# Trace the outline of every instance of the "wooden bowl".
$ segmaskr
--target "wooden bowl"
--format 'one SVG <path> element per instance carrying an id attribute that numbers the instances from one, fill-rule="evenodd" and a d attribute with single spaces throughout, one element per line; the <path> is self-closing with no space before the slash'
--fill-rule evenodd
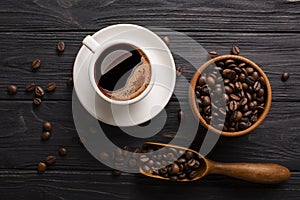
<path id="1" fill-rule="evenodd" d="M 231 55 L 222 55 L 224 56 L 219 56 L 204 63 L 195 73 L 191 81 L 189 92 L 189 100 L 191 108 L 196 118 L 198 118 L 203 126 L 223 136 L 226 136 L 231 137 L 244 135 L 252 131 L 258 127 L 266 117 L 270 109 L 272 100 L 272 92 L 269 80 L 264 72 L 260 67 L 250 60 L 241 56 Z M 225 59 L 231 59 L 241 61 L 256 69 L 260 75 L 264 78 L 266 87 L 267 93 L 265 101 L 264 111 L 261 114 L 256 122 L 246 129 L 241 131 L 232 132 L 222 131 L 208 124 L 199 112 L 196 100 L 195 94 L 195 90 L 198 79 L 202 72 L 208 67 L 219 61 L 223 60 L 227 60 Z"/>

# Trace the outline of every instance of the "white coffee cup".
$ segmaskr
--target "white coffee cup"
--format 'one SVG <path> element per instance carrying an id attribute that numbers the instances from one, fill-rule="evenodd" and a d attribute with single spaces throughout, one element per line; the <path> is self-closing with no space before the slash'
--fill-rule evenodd
<path id="1" fill-rule="evenodd" d="M 88 66 L 89 70 L 89 78 L 92 86 L 98 96 L 110 103 L 116 105 L 130 105 L 142 100 L 149 92 L 152 88 L 155 81 L 155 67 L 150 63 L 154 59 L 150 49 L 148 49 L 137 44 L 135 42 L 128 39 L 112 39 L 106 42 L 101 44 L 96 41 L 92 36 L 88 35 L 89 36 L 86 36 L 82 43 L 85 46 L 90 50 L 93 55 L 92 56 L 90 62 Z M 98 79 L 97 81 L 95 78 L 95 66 L 98 59 L 105 50 L 113 46 L 117 45 L 120 44 L 126 44 L 131 45 L 143 51 L 146 55 L 149 60 L 149 61 L 151 68 L 151 76 L 150 81 L 148 85 L 144 91 L 140 94 L 133 98 L 128 100 L 120 100 L 112 99 L 105 95 L 99 88 L 97 84 Z M 100 70 L 103 72 L 103 69 Z"/>

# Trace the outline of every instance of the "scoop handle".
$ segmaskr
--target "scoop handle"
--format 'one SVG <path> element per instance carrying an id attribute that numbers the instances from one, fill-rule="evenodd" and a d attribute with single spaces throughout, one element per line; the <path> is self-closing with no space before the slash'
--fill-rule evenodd
<path id="1" fill-rule="evenodd" d="M 209 169 L 208 173 L 213 174 L 220 174 L 225 175 L 236 178 L 255 183 L 268 184 L 275 184 L 288 180 L 290 176 L 290 170 L 285 167 L 280 165 L 274 164 L 252 163 L 220 163 L 212 161 L 209 161 Z"/>

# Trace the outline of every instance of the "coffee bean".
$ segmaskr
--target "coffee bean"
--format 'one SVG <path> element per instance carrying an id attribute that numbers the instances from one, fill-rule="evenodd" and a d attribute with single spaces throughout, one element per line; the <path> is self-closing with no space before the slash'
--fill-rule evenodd
<path id="1" fill-rule="evenodd" d="M 163 40 L 167 46 L 168 45 L 170 44 L 170 38 L 168 36 L 164 36 L 163 39 Z"/>
<path id="2" fill-rule="evenodd" d="M 114 152 L 115 156 L 122 156 L 122 149 L 118 148 L 116 148 Z"/>
<path id="3" fill-rule="evenodd" d="M 45 172 L 46 168 L 47 168 L 45 163 L 41 162 L 39 163 L 38 164 L 38 168 L 37 166 L 38 172 L 43 173 L 41 172 Z"/>
<path id="4" fill-rule="evenodd" d="M 27 92 L 31 92 L 34 91 L 35 87 L 35 83 L 31 83 L 27 84 L 25 89 Z"/>
<path id="5" fill-rule="evenodd" d="M 239 124 L 239 128 L 240 130 L 244 130 L 248 128 L 248 124 L 245 122 L 240 122 Z"/>
<path id="6" fill-rule="evenodd" d="M 34 98 L 33 101 L 33 103 L 35 106 L 39 106 L 42 102 L 43 101 L 39 98 Z"/>
<path id="7" fill-rule="evenodd" d="M 52 124 L 49 122 L 47 121 L 43 123 L 43 130 L 45 131 L 47 131 L 51 132 L 52 130 Z"/>
<path id="8" fill-rule="evenodd" d="M 197 175 L 200 173 L 197 171 L 193 171 L 188 175 L 190 176 L 188 176 L 190 180 L 192 180 L 197 177 Z"/>
<path id="9" fill-rule="evenodd" d="M 218 53 L 215 51 L 211 51 L 208 53 L 211 58 L 214 58 L 218 56 Z"/>
<path id="10" fill-rule="evenodd" d="M 210 87 L 211 86 L 215 85 L 215 78 L 214 78 L 211 76 L 210 75 L 207 79 L 207 83 Z"/>
<path id="11" fill-rule="evenodd" d="M 18 87 L 15 85 L 9 85 L 8 84 L 7 89 L 8 94 L 13 95 L 15 95 L 18 91 Z"/>
<path id="12" fill-rule="evenodd" d="M 264 93 L 264 89 L 260 88 L 262 89 L 258 89 L 260 90 L 257 92 L 258 97 L 262 97 L 263 96 L 265 92 Z"/>
<path id="13" fill-rule="evenodd" d="M 235 64 L 235 61 L 231 59 L 229 59 L 225 61 L 225 65 L 227 65 L 227 66 L 231 64 Z"/>
<path id="14" fill-rule="evenodd" d="M 195 159 L 190 159 L 188 162 L 188 166 L 191 167 L 193 167 L 195 165 L 196 161 Z"/>
<path id="15" fill-rule="evenodd" d="M 232 111 L 236 111 L 238 107 L 237 102 L 233 100 L 234 101 L 230 101 L 229 106 L 229 110 Z"/>
<path id="16" fill-rule="evenodd" d="M 35 89 L 35 95 L 39 97 L 45 96 L 44 95 L 44 91 L 41 87 L 37 86 Z"/>
<path id="17" fill-rule="evenodd" d="M 224 87 L 226 94 L 230 94 L 233 93 L 233 88 L 229 86 L 226 86 Z"/>
<path id="18" fill-rule="evenodd" d="M 186 159 L 189 160 L 193 158 L 194 156 L 192 152 L 190 151 L 186 151 L 185 156 Z"/>
<path id="19" fill-rule="evenodd" d="M 177 76 L 181 76 L 183 72 L 183 68 L 179 67 L 176 69 L 176 72 Z"/>
<path id="20" fill-rule="evenodd" d="M 209 96 L 204 96 L 202 101 L 203 105 L 203 106 L 207 106 L 211 104 L 211 100 Z"/>
<path id="21" fill-rule="evenodd" d="M 199 77 L 198 82 L 199 86 L 202 86 L 206 84 L 206 80 L 204 76 L 200 76 L 200 79 Z"/>
<path id="22" fill-rule="evenodd" d="M 128 161 L 129 167 L 133 168 L 136 167 L 137 163 L 138 162 L 134 159 L 131 159 Z"/>
<path id="23" fill-rule="evenodd" d="M 236 76 L 236 72 L 233 70 L 229 69 L 225 69 L 224 71 L 223 69 L 222 75 L 223 77 L 229 79 L 229 80 L 233 80 Z"/>
<path id="24" fill-rule="evenodd" d="M 57 45 L 57 49 L 59 52 L 63 52 L 65 49 L 65 43 L 63 41 L 59 41 Z"/>
<path id="25" fill-rule="evenodd" d="M 58 149 L 59 155 L 63 157 L 67 155 L 67 149 L 65 148 L 60 148 Z"/>
<path id="26" fill-rule="evenodd" d="M 149 157 L 148 157 L 145 155 L 141 155 L 140 157 L 140 161 L 143 163 L 145 163 L 149 161 Z"/>
<path id="27" fill-rule="evenodd" d="M 67 85 L 68 87 L 72 87 L 74 83 L 73 82 L 73 77 L 68 77 L 67 81 Z"/>
<path id="28" fill-rule="evenodd" d="M 100 155 L 101 162 L 102 161 L 107 161 L 109 158 L 109 154 L 105 152 L 101 152 Z"/>
<path id="29" fill-rule="evenodd" d="M 246 83 L 252 86 L 252 84 L 253 86 L 255 82 L 253 77 L 252 76 L 248 76 L 246 79 Z"/>
<path id="30" fill-rule="evenodd" d="M 231 94 L 230 97 L 231 99 L 236 101 L 240 101 L 240 97 L 234 94 Z"/>
<path id="31" fill-rule="evenodd" d="M 217 66 L 222 68 L 223 66 L 224 68 L 225 63 L 221 61 L 220 61 L 216 63 Z"/>
<path id="32" fill-rule="evenodd" d="M 41 139 L 42 141 L 46 141 L 50 139 L 51 135 L 51 133 L 47 131 L 43 132 L 41 135 Z"/>
<path id="33" fill-rule="evenodd" d="M 41 64 L 41 60 L 39 59 L 35 59 L 32 63 L 32 68 L 35 70 L 39 68 Z"/>
<path id="34" fill-rule="evenodd" d="M 45 159 L 45 163 L 49 166 L 54 164 L 56 161 L 56 157 L 54 156 L 47 156 Z"/>
<path id="35" fill-rule="evenodd" d="M 177 174 L 179 171 L 179 166 L 178 165 L 174 163 L 175 164 L 171 164 L 173 165 L 168 169 L 170 170 L 168 170 L 170 174 Z"/>
<path id="36" fill-rule="evenodd" d="M 289 73 L 288 72 L 284 72 L 282 75 L 281 80 L 284 82 L 288 80 L 289 78 Z"/>
<path id="37" fill-rule="evenodd" d="M 253 87 L 254 87 L 254 89 L 256 92 L 260 90 L 261 88 L 261 83 L 258 81 L 256 81 Z"/>
<path id="38" fill-rule="evenodd" d="M 51 92 L 55 90 L 56 88 L 56 83 L 54 82 L 50 82 L 52 83 L 48 83 L 46 87 L 46 90 L 49 92 Z"/>
<path id="39" fill-rule="evenodd" d="M 238 46 L 234 45 L 233 45 L 231 50 L 231 54 L 235 55 L 239 55 L 240 51 L 240 48 Z"/>

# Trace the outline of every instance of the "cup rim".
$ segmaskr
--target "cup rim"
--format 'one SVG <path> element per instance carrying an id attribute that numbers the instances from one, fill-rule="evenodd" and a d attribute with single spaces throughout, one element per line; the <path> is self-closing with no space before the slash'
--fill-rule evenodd
<path id="1" fill-rule="evenodd" d="M 152 64 L 151 66 L 151 61 L 153 60 L 152 56 L 148 53 L 147 52 L 147 48 L 144 48 L 135 42 L 131 40 L 120 39 L 116 39 L 111 41 L 100 44 L 96 51 L 93 54 L 91 60 L 90 58 L 89 71 L 89 78 L 95 92 L 102 98 L 108 102 L 115 105 L 126 105 L 133 104 L 141 100 L 149 93 L 152 88 L 155 81 L 155 69 Z M 105 49 L 118 44 L 126 44 L 134 46 L 134 47 L 142 50 L 146 55 L 149 60 L 150 65 L 151 69 L 151 76 L 150 81 L 148 85 L 144 91 L 140 94 L 132 99 L 128 100 L 118 100 L 112 99 L 108 97 L 99 89 L 97 84 L 96 84 L 94 68 L 96 62 L 99 57 L 103 52 Z"/>
<path id="2" fill-rule="evenodd" d="M 272 91 L 269 79 L 265 73 L 257 64 L 250 60 L 244 57 L 235 55 L 224 55 L 211 59 L 202 65 L 194 74 L 190 84 L 189 93 L 189 101 L 191 108 L 192 111 L 195 117 L 199 119 L 202 125 L 206 128 L 213 131 L 214 132 L 223 136 L 232 137 L 245 135 L 245 134 L 249 133 L 257 128 L 263 121 L 266 117 L 270 109 L 272 101 Z M 265 108 L 263 112 L 255 123 L 248 128 L 244 130 L 240 131 L 231 132 L 220 130 L 206 123 L 206 122 L 201 115 L 197 108 L 197 105 L 195 95 L 195 90 L 197 81 L 202 72 L 208 67 L 212 64 L 221 60 L 225 60 L 226 59 L 231 59 L 238 60 L 244 62 L 253 67 L 257 70 L 264 79 L 266 84 L 267 92 L 267 98 L 265 104 Z"/>

